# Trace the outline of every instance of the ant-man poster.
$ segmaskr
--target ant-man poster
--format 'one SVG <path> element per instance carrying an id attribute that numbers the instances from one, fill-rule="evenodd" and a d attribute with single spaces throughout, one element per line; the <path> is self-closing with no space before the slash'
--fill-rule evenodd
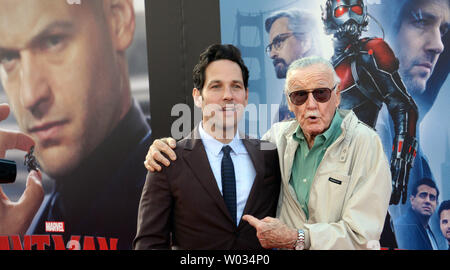
<path id="1" fill-rule="evenodd" d="M 250 132 L 259 137 L 272 123 L 295 117 L 288 109 L 286 98 L 283 90 L 288 66 L 296 59 L 316 55 L 324 57 L 331 61 L 340 80 L 341 99 L 340 108 L 352 110 L 362 122 L 376 130 L 382 141 L 386 155 L 390 163 L 392 186 L 389 211 L 380 241 L 382 247 L 392 249 L 448 249 L 447 234 L 440 229 L 439 205 L 450 198 L 450 123 L 445 117 L 450 111 L 446 103 L 450 95 L 450 89 L 447 77 L 449 70 L 449 1 L 398 0 L 394 1 L 379 0 L 269 1 L 228 1 L 221 1 L 222 42 L 235 44 L 242 50 L 251 71 L 249 103 L 278 105 L 267 109 L 272 117 L 247 122 Z"/>

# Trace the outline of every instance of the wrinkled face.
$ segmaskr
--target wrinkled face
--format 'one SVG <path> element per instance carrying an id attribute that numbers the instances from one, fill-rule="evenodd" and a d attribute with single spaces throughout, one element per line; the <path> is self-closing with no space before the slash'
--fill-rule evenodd
<path id="1" fill-rule="evenodd" d="M 277 46 L 272 46 L 272 50 L 270 52 L 270 57 L 273 61 L 273 63 L 277 77 L 278 78 L 285 78 L 287 70 L 290 64 L 294 61 L 305 56 L 305 53 L 309 51 L 311 47 L 311 42 L 306 35 L 302 35 L 302 40 L 298 36 L 291 34 L 294 32 L 288 28 L 288 17 L 282 17 L 274 21 L 270 30 L 269 35 L 269 43 L 272 44 L 279 43 L 279 49 L 274 48 Z"/>
<path id="2" fill-rule="evenodd" d="M 39 162 L 45 172 L 53 177 L 63 175 L 78 165 L 82 159 L 96 147 L 117 123 L 121 112 L 123 95 L 119 91 L 119 75 L 110 34 L 110 29 L 99 8 L 85 2 L 81 5 L 70 5 L 64 0 L 0 0 L 0 74 L 2 83 L 15 116 L 22 131 L 32 136 L 36 143 L 36 154 Z"/>
<path id="3" fill-rule="evenodd" d="M 408 90 L 413 97 L 424 92 L 426 87 L 426 83 L 432 73 L 439 56 L 444 51 L 444 46 L 442 42 L 442 37 L 447 31 L 449 20 L 449 2 L 442 0 L 428 0 L 426 1 L 417 1 L 418 3 L 412 7 L 412 12 L 405 15 L 402 19 L 398 33 L 395 38 L 393 46 L 400 63 L 399 72 Z"/>
<path id="4" fill-rule="evenodd" d="M 437 190 L 427 185 L 420 185 L 417 192 L 416 196 L 411 196 L 410 198 L 412 209 L 419 214 L 430 217 L 434 212 L 436 208 L 437 202 Z"/>
<path id="5" fill-rule="evenodd" d="M 202 92 L 194 87 L 193 94 L 194 101 L 196 106 L 202 109 L 203 119 L 202 117 L 203 126 L 212 131 L 216 131 L 215 136 L 224 139 L 228 139 L 233 138 L 239 121 L 242 117 L 245 107 L 248 102 L 248 89 L 245 88 L 241 69 L 237 63 L 229 60 L 222 59 L 211 62 L 207 67 L 205 71 L 205 80 Z M 228 136 L 224 138 L 224 133 Z"/>
<path id="6" fill-rule="evenodd" d="M 440 228 L 442 233 L 449 243 L 450 241 L 450 210 L 444 210 L 441 212 L 440 219 Z"/>
<path id="7" fill-rule="evenodd" d="M 289 109 L 295 114 L 297 120 L 300 124 L 302 130 L 305 136 L 316 136 L 326 131 L 329 127 L 334 116 L 336 110 L 340 103 L 340 93 L 338 89 L 334 90 L 335 83 L 332 71 L 328 67 L 323 64 L 318 63 L 307 67 L 294 70 L 289 73 L 287 78 L 286 91 Z M 289 93 L 300 90 L 310 90 L 318 88 L 328 88 L 333 90 L 330 99 L 324 103 L 317 102 L 312 94 L 308 94 L 308 98 L 304 104 L 298 106 L 293 104 L 289 98 Z"/>

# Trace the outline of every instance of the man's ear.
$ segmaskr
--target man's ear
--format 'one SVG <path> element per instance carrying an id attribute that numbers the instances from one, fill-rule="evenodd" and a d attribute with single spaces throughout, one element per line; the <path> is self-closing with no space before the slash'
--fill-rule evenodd
<path id="1" fill-rule="evenodd" d="M 108 8 L 109 20 L 111 29 L 111 33 L 114 45 L 117 51 L 125 51 L 131 44 L 133 40 L 136 25 L 134 7 L 133 0 L 108 0 L 106 6 L 107 10 Z"/>
<path id="2" fill-rule="evenodd" d="M 412 204 L 415 198 L 415 196 L 414 195 L 410 195 L 410 203 Z"/>
<path id="3" fill-rule="evenodd" d="M 304 37 L 301 41 L 302 50 L 304 54 L 308 52 L 313 49 L 312 46 L 312 38 L 313 37 L 309 36 L 305 38 Z"/>
<path id="4" fill-rule="evenodd" d="M 336 103 L 336 108 L 338 108 L 340 104 L 341 100 L 341 93 L 340 84 L 337 84 L 335 91 L 336 91 L 336 98 L 337 96 Z"/>
<path id="5" fill-rule="evenodd" d="M 192 94 L 195 106 L 201 109 L 202 107 L 203 99 L 202 101 L 202 96 L 200 90 L 199 90 L 196 88 L 194 88 Z"/>

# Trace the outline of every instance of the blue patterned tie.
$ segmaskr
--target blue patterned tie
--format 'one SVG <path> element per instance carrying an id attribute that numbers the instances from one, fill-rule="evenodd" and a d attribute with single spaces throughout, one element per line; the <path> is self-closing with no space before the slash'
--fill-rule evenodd
<path id="1" fill-rule="evenodd" d="M 236 186 L 235 173 L 233 163 L 230 155 L 231 147 L 229 146 L 225 146 L 222 148 L 223 156 L 221 165 L 222 187 L 222 191 L 224 200 L 227 207 L 232 217 L 235 225 L 237 216 L 236 211 Z"/>

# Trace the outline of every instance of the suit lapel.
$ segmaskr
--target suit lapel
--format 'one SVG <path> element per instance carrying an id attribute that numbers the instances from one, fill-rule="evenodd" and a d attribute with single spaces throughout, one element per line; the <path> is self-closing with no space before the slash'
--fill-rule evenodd
<path id="1" fill-rule="evenodd" d="M 218 187 L 213 173 L 210 166 L 209 161 L 198 131 L 198 125 L 191 134 L 195 137 L 190 136 L 186 141 L 183 153 L 183 157 L 186 163 L 190 168 L 195 176 L 196 180 L 199 181 L 206 191 L 214 200 L 217 204 L 219 209 L 226 215 L 231 222 L 233 222 L 232 218 L 227 208 L 222 195 Z"/>
<path id="2" fill-rule="evenodd" d="M 260 141 L 255 139 L 242 139 L 244 145 L 250 157 L 256 171 L 256 175 L 246 204 L 243 213 L 243 215 L 251 213 L 258 198 L 258 192 L 262 183 L 264 176 L 264 170 L 265 172 L 264 166 L 265 162 L 263 153 L 260 150 Z M 243 225 L 244 221 L 241 220 L 238 227 L 239 228 Z"/>

